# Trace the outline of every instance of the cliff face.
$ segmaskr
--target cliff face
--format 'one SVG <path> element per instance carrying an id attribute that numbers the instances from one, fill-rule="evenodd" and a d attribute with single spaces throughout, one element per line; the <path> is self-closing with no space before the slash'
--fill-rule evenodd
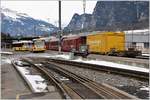
<path id="1" fill-rule="evenodd" d="M 98 1 L 96 5 L 92 14 L 85 14 L 80 15 L 76 14 L 72 17 L 72 19 L 68 25 L 64 30 L 66 31 L 71 30 L 69 31 L 84 30 L 88 31 L 93 30 L 117 30 L 134 29 L 138 29 L 147 28 L 149 25 L 149 2 L 147 1 Z"/>
<path id="2" fill-rule="evenodd" d="M 92 26 L 88 23 L 90 23 L 92 19 L 92 15 L 90 14 L 84 14 L 80 15 L 76 13 L 76 15 L 75 13 L 70 22 L 65 29 L 66 30 L 71 30 L 69 31 L 76 30 L 81 30 L 81 29 L 86 27 L 87 28 L 91 27 Z"/>

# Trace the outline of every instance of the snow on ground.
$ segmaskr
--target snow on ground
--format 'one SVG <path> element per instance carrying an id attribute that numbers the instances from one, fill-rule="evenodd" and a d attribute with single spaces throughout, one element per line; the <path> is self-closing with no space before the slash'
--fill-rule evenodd
<path id="1" fill-rule="evenodd" d="M 112 62 L 104 61 L 88 60 L 85 61 L 81 59 L 77 59 L 75 60 L 71 60 L 73 61 L 86 63 L 100 65 L 104 65 L 105 66 L 118 68 L 132 70 L 136 70 L 137 71 L 149 73 L 149 69 L 137 67 L 133 66 L 120 64 Z"/>
<path id="2" fill-rule="evenodd" d="M 70 56 L 68 55 L 55 55 L 57 56 L 53 56 L 57 58 L 57 57 L 65 59 L 70 59 Z"/>
<path id="3" fill-rule="evenodd" d="M 121 64 L 116 63 L 112 62 L 105 61 L 95 60 L 84 60 L 80 58 L 73 60 L 70 61 L 83 62 L 84 63 L 95 64 L 105 66 L 118 68 L 132 70 L 136 70 L 137 71 L 149 73 L 149 69 L 145 68 L 144 68 L 133 66 Z M 66 55 L 62 54 L 64 55 L 55 55 L 55 58 L 60 57 L 64 59 L 69 60 L 70 56 L 71 55 Z"/>
<path id="4" fill-rule="evenodd" d="M 150 56 L 150 54 L 142 54 L 142 56 Z"/>
<path id="5" fill-rule="evenodd" d="M 35 53 L 31 54 L 24 55 L 27 57 L 43 57 L 47 58 L 50 57 L 54 57 L 54 55 L 46 53 L 41 53 L 35 54 L 37 53 L 33 54 Z"/>
<path id="6" fill-rule="evenodd" d="M 11 64 L 11 60 L 9 59 L 1 59 L 1 63 L 2 61 L 1 65 L 5 63 Z"/>
<path id="7" fill-rule="evenodd" d="M 24 56 L 29 57 L 39 57 L 52 58 L 61 58 L 66 59 L 66 60 L 70 58 L 70 56 L 69 55 L 59 54 L 53 54 L 43 53 L 39 53 L 37 54 L 28 54 Z"/>
<path id="8" fill-rule="evenodd" d="M 18 66 L 16 67 L 24 78 L 25 78 L 28 83 L 29 85 L 30 83 L 30 85 L 35 92 L 47 92 L 46 87 L 47 89 L 47 83 L 46 85 L 45 79 L 44 79 L 39 75 L 31 75 L 29 69 L 28 68 L 30 67 L 22 67 Z M 21 64 L 21 62 L 19 61 L 16 63 Z"/>
<path id="9" fill-rule="evenodd" d="M 11 64 L 11 59 L 9 59 L 6 57 L 1 56 L 1 64 L 0 65 L 2 65 L 6 63 L 9 64 Z"/>
<path id="10" fill-rule="evenodd" d="M 11 60 L 9 59 L 5 59 L 1 60 L 4 61 L 6 63 L 11 64 Z"/>
<path id="11" fill-rule="evenodd" d="M 47 92 L 45 91 L 47 87 L 47 85 L 44 81 L 44 80 L 41 76 L 37 75 L 26 75 L 25 77 L 28 79 L 31 84 L 33 88 L 36 92 Z"/>
<path id="12" fill-rule="evenodd" d="M 140 90 L 144 90 L 149 91 L 150 89 L 150 87 L 146 87 L 144 85 L 141 89 L 140 87 Z"/>
<path id="13" fill-rule="evenodd" d="M 0 51 L 0 54 L 10 54 L 10 55 L 14 53 L 10 52 Z"/>

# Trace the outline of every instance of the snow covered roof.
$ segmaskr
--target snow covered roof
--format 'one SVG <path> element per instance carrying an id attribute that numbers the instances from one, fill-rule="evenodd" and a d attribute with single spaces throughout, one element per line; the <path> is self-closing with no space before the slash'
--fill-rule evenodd
<path id="1" fill-rule="evenodd" d="M 31 41 L 17 41 L 13 42 L 13 44 L 24 43 L 34 43 Z"/>
<path id="2" fill-rule="evenodd" d="M 130 34 L 134 33 L 135 35 L 135 33 L 140 34 L 142 33 L 143 35 L 143 33 L 148 34 L 149 33 L 149 29 L 145 29 L 141 30 L 129 30 L 125 31 L 124 30 L 125 34 Z"/>

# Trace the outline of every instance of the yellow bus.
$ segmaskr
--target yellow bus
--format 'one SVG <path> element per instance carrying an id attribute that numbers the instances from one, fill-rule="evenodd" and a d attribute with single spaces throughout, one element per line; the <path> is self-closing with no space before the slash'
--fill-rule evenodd
<path id="1" fill-rule="evenodd" d="M 39 39 L 33 39 L 33 42 L 31 51 L 34 52 L 44 52 L 46 49 L 45 44 L 45 40 L 41 38 L 37 38 Z"/>
<path id="2" fill-rule="evenodd" d="M 32 43 L 34 42 L 31 41 L 16 41 L 12 43 L 13 49 L 15 51 L 26 51 L 30 50 L 31 46 L 32 48 Z"/>

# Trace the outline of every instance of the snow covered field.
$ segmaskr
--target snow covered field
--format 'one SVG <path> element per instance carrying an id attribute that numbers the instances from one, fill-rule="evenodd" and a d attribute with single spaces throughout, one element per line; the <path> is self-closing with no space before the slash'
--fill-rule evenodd
<path id="1" fill-rule="evenodd" d="M 12 55 L 13 53 L 12 52 L 0 51 L 0 54 L 8 54 Z"/>

